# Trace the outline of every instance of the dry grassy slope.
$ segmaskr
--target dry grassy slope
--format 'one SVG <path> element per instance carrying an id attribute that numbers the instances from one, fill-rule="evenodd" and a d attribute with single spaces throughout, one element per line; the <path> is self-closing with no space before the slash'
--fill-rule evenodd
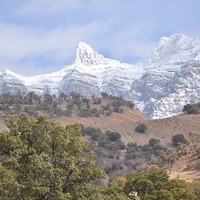
<path id="1" fill-rule="evenodd" d="M 162 144 L 164 144 L 167 146 L 171 146 L 171 142 L 172 136 L 179 133 L 183 134 L 187 139 L 190 133 L 200 134 L 200 115 L 181 115 L 168 118 L 148 121 L 144 117 L 139 111 L 135 110 L 127 110 L 122 114 L 114 114 L 109 117 L 99 118 L 82 118 L 78 117 L 74 118 L 61 118 L 57 119 L 60 123 L 64 124 L 77 123 L 81 123 L 87 126 L 91 126 L 99 128 L 105 131 L 106 130 L 117 131 L 121 133 L 123 141 L 126 143 L 132 142 L 136 142 L 140 144 L 148 143 L 149 139 L 156 138 L 160 140 Z M 197 160 L 197 156 L 196 152 L 192 152 L 184 156 L 183 156 L 173 164 L 171 171 L 170 178 L 179 178 L 187 181 L 200 180 L 200 170 L 196 169 L 195 166 Z M 141 123 L 145 123 L 148 128 L 146 134 L 139 134 L 134 131 L 135 127 Z"/>
<path id="2" fill-rule="evenodd" d="M 193 133 L 200 134 L 200 115 L 179 115 L 177 116 L 171 117 L 163 119 L 159 119 L 145 122 L 147 123 L 148 129 L 147 135 L 152 136 L 156 138 L 159 138 L 162 143 L 165 144 L 170 145 L 172 136 L 176 134 L 182 134 L 187 138 L 189 137 L 189 133 Z"/>
<path id="3" fill-rule="evenodd" d="M 172 136 L 179 133 L 183 134 L 187 138 L 190 132 L 200 134 L 200 115 L 181 115 L 163 119 L 151 120 L 146 120 L 143 114 L 139 111 L 135 109 L 129 109 L 125 108 L 123 113 L 114 113 L 110 116 L 106 117 L 90 117 L 86 118 L 80 117 L 62 117 L 54 118 L 54 120 L 64 125 L 72 124 L 73 123 L 77 123 L 102 129 L 102 131 L 110 130 L 119 132 L 122 136 L 122 140 L 126 143 L 132 142 L 136 142 L 139 144 L 144 144 L 148 143 L 149 139 L 156 138 L 160 140 L 162 144 L 164 144 L 168 146 L 171 145 L 171 140 Z M 140 134 L 134 131 L 135 127 L 140 123 L 144 123 L 147 125 L 148 129 L 145 134 Z M 6 128 L 5 123 L 4 125 L 5 118 L 1 116 L 0 119 L 0 130 L 5 130 Z"/>
<path id="4" fill-rule="evenodd" d="M 200 180 L 200 171 L 198 167 L 196 166 L 196 162 L 198 158 L 198 156 L 196 152 L 191 152 L 186 155 L 181 156 L 178 161 L 177 159 L 174 164 L 173 164 L 171 169 L 169 170 L 170 172 L 169 174 L 171 178 L 177 178 L 185 180 L 191 182 L 195 180 Z"/>
<path id="5" fill-rule="evenodd" d="M 160 140 L 162 144 L 169 146 L 171 145 L 171 140 L 173 135 L 180 133 L 184 135 L 187 138 L 190 132 L 195 133 L 200 133 L 200 115 L 181 115 L 163 119 L 151 120 L 146 120 L 143 114 L 137 110 L 130 110 L 126 109 L 123 114 L 115 113 L 108 117 L 99 118 L 89 117 L 91 118 L 72 117 L 70 118 L 66 117 L 56 118 L 61 124 L 65 125 L 73 123 L 78 123 L 82 124 L 86 126 L 90 126 L 102 129 L 104 131 L 109 130 L 114 131 L 118 131 L 122 136 L 122 140 L 126 143 L 132 142 L 136 142 L 139 144 L 143 144 L 147 143 L 152 138 L 156 138 Z M 140 134 L 134 131 L 135 127 L 140 123 L 145 123 L 148 127 L 148 131 L 144 134 Z"/>
<path id="6" fill-rule="evenodd" d="M 57 119 L 61 124 L 80 123 L 86 126 L 91 126 L 99 128 L 105 131 L 105 130 L 118 131 L 122 136 L 122 140 L 126 143 L 132 142 L 136 142 L 140 144 L 144 144 L 148 143 L 149 139 L 156 138 L 160 140 L 162 144 L 168 146 L 172 146 L 171 140 L 173 135 L 180 133 L 184 135 L 187 139 L 190 133 L 200 134 L 200 115 L 181 115 L 163 119 L 152 120 L 150 121 L 145 119 L 145 117 L 139 111 L 135 110 L 126 110 L 123 114 L 119 114 L 115 113 L 108 117 L 98 118 L 82 118 L 78 117 L 74 118 L 61 118 Z M 183 156 L 173 164 L 171 171 L 170 178 L 179 178 L 187 181 L 200 180 L 200 170 L 196 169 L 195 165 L 197 160 L 197 156 L 196 152 L 192 152 L 184 156 Z M 135 127 L 141 123 L 145 123 L 148 128 L 147 132 L 144 134 L 139 134 L 134 131 Z"/>
<path id="7" fill-rule="evenodd" d="M 62 117 L 54 119 L 64 125 L 75 123 L 83 124 L 85 126 L 89 126 L 99 128 L 103 131 L 110 130 L 119 132 L 122 136 L 123 141 L 126 143 L 133 141 L 133 135 L 132 133 L 134 128 L 133 128 L 135 123 L 146 120 L 143 114 L 139 111 L 135 109 L 129 110 L 131 109 L 124 109 L 124 113 L 114 113 L 110 116 L 106 117 L 90 117 L 86 118 L 78 117 Z M 142 134 L 142 138 L 144 137 Z"/>

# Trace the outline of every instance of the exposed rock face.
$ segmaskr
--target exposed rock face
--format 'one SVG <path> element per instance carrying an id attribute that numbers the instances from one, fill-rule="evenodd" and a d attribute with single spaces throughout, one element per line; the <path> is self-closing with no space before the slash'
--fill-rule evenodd
<path id="1" fill-rule="evenodd" d="M 109 93 L 129 99 L 133 100 L 139 109 L 144 112 L 148 118 L 160 118 L 175 115 L 181 113 L 182 107 L 188 103 L 194 103 L 200 101 L 200 37 L 191 38 L 180 34 L 181 35 L 173 35 L 169 38 L 165 37 L 161 38 L 158 46 L 154 51 L 152 57 L 143 63 L 131 65 L 107 58 L 99 54 L 88 45 L 80 41 L 77 49 L 75 61 L 72 65 L 66 66 L 61 70 L 51 74 L 47 74 L 31 77 L 27 77 L 16 74 L 6 69 L 0 70 L 0 93 L 8 92 L 13 93 L 19 91 L 24 92 L 33 91 L 40 95 L 48 93 L 57 95 L 62 92 L 67 94 L 73 91 L 78 92 L 86 96 L 99 95 L 103 92 Z"/>

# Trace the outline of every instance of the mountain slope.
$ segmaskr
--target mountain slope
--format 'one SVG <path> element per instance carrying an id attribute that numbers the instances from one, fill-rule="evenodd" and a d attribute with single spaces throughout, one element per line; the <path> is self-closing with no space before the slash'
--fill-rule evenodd
<path id="1" fill-rule="evenodd" d="M 67 94 L 73 91 L 86 96 L 99 95 L 103 92 L 133 100 L 138 108 L 145 113 L 148 118 L 160 118 L 170 116 L 181 113 L 183 105 L 200 101 L 200 94 L 198 86 L 200 83 L 200 37 L 190 38 L 179 33 L 168 38 L 166 37 L 161 38 L 158 46 L 154 51 L 152 57 L 143 63 L 131 65 L 107 58 L 93 50 L 90 46 L 80 41 L 77 49 L 75 61 L 72 65 L 66 66 L 61 70 L 50 74 L 45 74 L 32 77 L 25 77 L 4 69 L 0 71 L 0 93 L 21 91 L 26 93 L 30 91 L 33 91 L 40 95 L 47 93 L 58 95 L 63 92 Z"/>

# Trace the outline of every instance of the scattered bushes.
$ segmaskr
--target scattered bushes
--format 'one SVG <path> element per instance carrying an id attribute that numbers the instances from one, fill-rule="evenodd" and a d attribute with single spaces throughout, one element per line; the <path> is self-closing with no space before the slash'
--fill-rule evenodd
<path id="1" fill-rule="evenodd" d="M 9 94 L 5 93 L 0 95 L 0 112 L 7 114 L 14 113 L 20 115 L 26 113 L 32 116 L 36 116 L 38 112 L 50 116 L 50 117 L 69 116 L 91 117 L 110 116 L 114 112 L 118 113 L 122 113 L 125 106 L 131 108 L 135 105 L 130 101 L 126 101 L 121 97 L 117 97 L 103 93 L 101 97 L 96 97 L 94 96 L 90 99 L 83 96 L 78 93 L 73 92 L 67 95 L 62 92 L 58 97 L 54 95 L 46 94 L 42 96 L 38 96 L 35 92 L 30 92 L 27 94 L 23 94 L 19 93 L 15 94 Z M 28 109 L 25 108 L 28 107 Z"/>

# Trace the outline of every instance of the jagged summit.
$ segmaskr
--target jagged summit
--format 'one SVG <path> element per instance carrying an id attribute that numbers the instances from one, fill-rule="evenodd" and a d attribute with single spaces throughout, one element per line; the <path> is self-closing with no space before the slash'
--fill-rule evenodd
<path id="1" fill-rule="evenodd" d="M 103 55 L 98 54 L 97 52 L 92 49 L 89 45 L 83 42 L 80 42 L 78 45 L 76 52 L 76 56 L 75 63 L 78 64 L 83 63 L 81 64 L 90 65 L 99 64 L 99 61 L 100 63 L 102 59 L 104 59 Z"/>
<path id="2" fill-rule="evenodd" d="M 200 38 L 198 37 L 189 37 L 183 34 L 175 34 L 169 37 L 162 37 L 160 40 L 158 47 L 154 50 L 153 57 L 156 59 L 166 58 L 179 54 L 179 53 L 183 55 L 185 52 L 190 53 L 191 53 L 191 57 L 194 51 L 189 52 L 190 49 L 195 49 L 195 47 L 200 45 Z"/>
<path id="3" fill-rule="evenodd" d="M 112 62 L 113 60 L 106 58 L 102 55 L 98 53 L 99 52 L 93 50 L 91 46 L 83 42 L 80 42 L 78 45 L 76 52 L 75 64 L 93 65 L 106 64 Z"/>

